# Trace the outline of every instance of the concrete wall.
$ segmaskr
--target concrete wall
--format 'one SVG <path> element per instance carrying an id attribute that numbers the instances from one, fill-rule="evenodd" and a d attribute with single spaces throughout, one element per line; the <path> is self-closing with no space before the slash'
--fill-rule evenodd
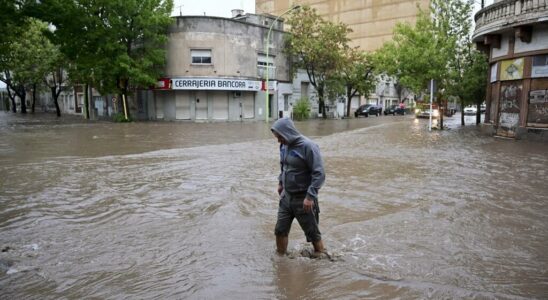
<path id="1" fill-rule="evenodd" d="M 169 28 L 169 40 L 167 48 L 168 52 L 166 70 L 166 77 L 197 76 L 228 77 L 258 78 L 257 63 L 259 54 L 265 54 L 265 42 L 269 27 L 224 18 L 195 16 L 176 17 L 176 22 Z M 289 81 L 289 66 L 287 58 L 279 49 L 283 44 L 283 32 L 273 29 L 271 33 L 272 46 L 269 50 L 269 56 L 275 57 L 276 77 L 269 80 Z M 210 49 L 212 54 L 212 65 L 196 65 L 191 63 L 191 49 Z"/>

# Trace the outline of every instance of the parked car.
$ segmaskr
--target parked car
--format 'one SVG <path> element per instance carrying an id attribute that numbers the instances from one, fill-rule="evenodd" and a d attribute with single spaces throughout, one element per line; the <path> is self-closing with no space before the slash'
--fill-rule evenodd
<path id="1" fill-rule="evenodd" d="M 385 115 L 391 114 L 394 115 L 398 114 L 401 115 L 405 115 L 405 109 L 398 105 L 392 105 L 385 109 L 384 114 Z"/>
<path id="2" fill-rule="evenodd" d="M 372 115 L 379 116 L 381 112 L 382 108 L 379 106 L 372 104 L 364 104 L 366 105 L 362 105 L 354 112 L 355 117 L 363 116 L 367 117 L 370 115 Z"/>
<path id="3" fill-rule="evenodd" d="M 469 106 L 465 107 L 463 111 L 465 115 L 476 115 L 477 111 L 477 110 L 476 106 Z"/>

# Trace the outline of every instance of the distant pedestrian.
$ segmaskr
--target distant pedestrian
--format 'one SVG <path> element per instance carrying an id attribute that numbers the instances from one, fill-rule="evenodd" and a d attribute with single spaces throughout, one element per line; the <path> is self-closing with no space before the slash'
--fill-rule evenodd
<path id="1" fill-rule="evenodd" d="M 287 118 L 276 120 L 271 129 L 280 144 L 280 158 L 281 172 L 278 178 L 278 193 L 280 197 L 277 220 L 275 230 L 277 250 L 278 254 L 285 254 L 288 246 L 288 236 L 294 218 L 296 218 L 305 234 L 307 241 L 312 243 L 315 251 L 314 255 L 318 257 L 325 251 L 318 225 L 319 217 L 318 192 L 325 180 L 325 174 L 322 159 L 318 145 L 300 133 L 294 126 L 293 122 Z"/>

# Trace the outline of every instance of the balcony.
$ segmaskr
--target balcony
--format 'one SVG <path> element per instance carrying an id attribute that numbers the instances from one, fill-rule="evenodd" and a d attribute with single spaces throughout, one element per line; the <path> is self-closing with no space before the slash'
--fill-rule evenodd
<path id="1" fill-rule="evenodd" d="M 257 65 L 257 71 L 258 77 L 260 77 L 262 79 L 266 79 L 267 71 L 269 79 L 275 79 L 276 77 L 276 67 L 274 66 L 263 66 L 259 65 L 258 67 Z"/>
<path id="2" fill-rule="evenodd" d="M 484 35 L 498 33 L 505 30 L 520 26 L 548 21 L 548 0 L 502 0 L 486 7 L 478 12 L 475 16 L 476 27 L 473 36 L 473 41 L 480 41 Z"/>

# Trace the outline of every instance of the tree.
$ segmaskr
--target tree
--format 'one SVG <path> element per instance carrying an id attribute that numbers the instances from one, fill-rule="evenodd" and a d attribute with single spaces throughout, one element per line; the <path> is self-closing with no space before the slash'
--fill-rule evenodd
<path id="1" fill-rule="evenodd" d="M 290 34 L 287 38 L 285 52 L 291 57 L 297 58 L 292 69 L 302 69 L 306 70 L 309 80 L 316 90 L 318 94 L 319 102 L 319 112 L 326 118 L 325 109 L 325 97 L 327 92 L 330 88 L 334 89 L 341 83 L 337 79 L 345 64 L 344 59 L 344 54 L 348 47 L 349 40 L 347 34 L 352 31 L 343 23 L 336 24 L 323 20 L 316 12 L 316 11 L 308 6 L 304 6 L 300 9 L 292 11 L 286 23 L 290 26 Z"/>
<path id="2" fill-rule="evenodd" d="M 345 55 L 345 66 L 341 76 L 342 79 L 345 84 L 346 90 L 347 103 L 346 116 L 349 117 L 351 108 L 351 99 L 356 95 L 368 95 L 375 87 L 376 80 L 375 79 L 373 70 L 373 66 L 369 57 L 366 53 L 354 48 L 349 48 Z"/>
<path id="3" fill-rule="evenodd" d="M 429 15 L 425 12 L 421 11 L 415 25 L 399 23 L 395 26 L 393 42 L 386 43 L 375 55 L 375 61 L 378 69 L 387 73 L 388 75 L 396 77 L 401 84 L 413 90 L 416 94 L 420 94 L 425 88 L 430 80 L 434 79 L 438 84 L 438 89 L 443 89 L 447 60 L 448 49 L 448 44 L 444 37 L 436 32 Z M 443 129 L 443 114 L 440 115 L 440 125 Z M 440 108 L 441 106 L 441 100 L 438 96 L 437 101 Z"/>
<path id="4" fill-rule="evenodd" d="M 477 105 L 476 125 L 480 123 L 481 111 L 480 107 L 485 97 L 487 81 L 487 77 L 486 76 L 488 65 L 486 56 L 482 53 L 475 49 L 471 42 L 469 43 L 463 54 L 455 63 L 453 71 L 451 75 L 454 82 L 458 83 L 451 86 L 450 93 L 458 97 L 462 108 L 468 105 L 473 104 Z M 465 126 L 464 114 L 461 114 L 461 125 Z"/>
<path id="5" fill-rule="evenodd" d="M 21 32 L 21 25 L 24 24 L 24 19 L 22 16 L 22 3 L 19 1 L 0 1 L 0 27 L 0 81 L 6 83 L 7 92 L 11 102 L 11 108 L 12 112 L 16 113 L 16 106 L 15 99 L 16 95 L 12 93 L 14 90 L 12 84 L 12 71 L 9 69 L 13 59 L 13 54 L 11 51 L 13 41 L 14 42 Z"/>
<path id="6" fill-rule="evenodd" d="M 26 18 L 24 23 L 20 26 L 11 28 L 12 32 L 16 32 L 19 36 L 3 45 L 5 52 L 0 57 L 2 72 L 0 75 L 0 80 L 6 83 L 8 90 L 12 91 L 19 97 L 21 104 L 21 113 L 27 113 L 26 102 L 27 91 L 33 88 L 35 89 L 42 80 L 44 75 L 43 68 L 43 62 L 47 59 L 48 53 L 46 49 L 48 46 L 48 41 L 43 33 L 47 27 L 45 23 L 33 18 Z M 12 98 L 12 112 L 16 110 L 14 98 Z"/>
<path id="7" fill-rule="evenodd" d="M 403 85 L 410 88 L 416 93 L 420 93 L 427 85 L 428 81 L 432 79 L 436 80 L 438 91 L 444 91 L 443 95 L 439 92 L 436 100 L 439 107 L 443 107 L 444 97 L 462 95 L 456 95 L 457 86 L 466 82 L 462 78 L 465 69 L 456 70 L 462 56 L 460 50 L 465 42 L 469 42 L 471 25 L 469 18 L 473 1 L 455 0 L 431 0 L 430 11 L 420 11 L 419 16 L 415 25 L 405 24 L 400 23 L 396 25 L 393 42 L 386 43 L 375 55 L 375 62 L 378 68 L 398 78 Z M 440 115 L 440 127 L 443 128 L 443 111 Z"/>
<path id="8" fill-rule="evenodd" d="M 434 28 L 429 16 L 426 12 L 421 11 L 414 26 L 407 23 L 399 23 L 395 26 L 393 41 L 385 43 L 382 48 L 375 52 L 374 60 L 376 68 L 381 72 L 384 72 L 391 76 L 397 77 L 400 83 L 418 93 L 424 90 L 428 82 L 432 79 L 440 80 L 443 77 L 447 59 L 442 48 L 446 48 L 443 40 L 435 35 Z"/>
<path id="9" fill-rule="evenodd" d="M 58 47 L 51 45 L 46 49 L 48 52 L 47 59 L 44 63 L 44 73 L 45 75 L 43 80 L 45 85 L 49 88 L 53 99 L 56 110 L 56 114 L 59 118 L 61 115 L 58 99 L 60 94 L 66 86 L 68 82 L 67 69 L 68 63 L 63 54 L 59 51 Z"/>
<path id="10" fill-rule="evenodd" d="M 53 24 L 56 28 L 51 37 L 55 44 L 59 45 L 61 51 L 69 61 L 71 66 L 69 73 L 71 81 L 93 85 L 103 94 L 114 93 L 123 95 L 124 106 L 128 108 L 127 97 L 133 89 L 140 87 L 147 87 L 155 83 L 164 67 L 166 54 L 165 45 L 167 41 L 167 27 L 172 21 L 170 15 L 173 4 L 173 0 L 150 0 L 76 1 L 51 0 L 43 1 L 36 6 L 34 12 L 42 18 Z"/>
<path id="11" fill-rule="evenodd" d="M 456 5 L 462 15 L 457 14 L 454 18 L 453 28 L 447 28 L 457 37 L 453 56 L 451 58 L 449 66 L 450 70 L 449 75 L 449 80 L 451 83 L 448 87 L 448 93 L 459 98 L 460 102 L 461 108 L 473 103 L 477 104 L 477 111 L 476 124 L 480 124 L 481 111 L 480 106 L 484 99 L 486 90 L 487 80 L 486 76 L 488 68 L 487 58 L 484 54 L 477 50 L 471 40 L 472 30 L 472 25 L 471 20 L 468 16 L 472 13 L 472 3 L 457 1 Z M 461 125 L 465 126 L 464 114 L 461 114 Z"/>

